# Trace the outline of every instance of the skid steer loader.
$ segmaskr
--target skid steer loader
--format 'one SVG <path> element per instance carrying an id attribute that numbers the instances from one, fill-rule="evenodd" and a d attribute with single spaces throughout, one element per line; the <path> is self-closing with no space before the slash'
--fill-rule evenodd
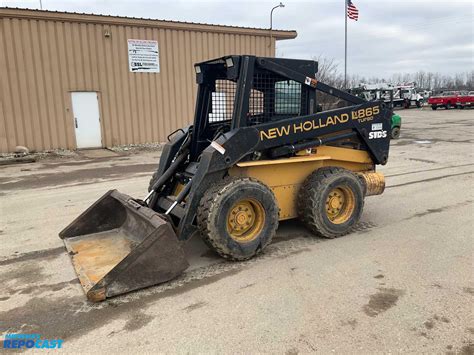
<path id="1" fill-rule="evenodd" d="M 164 146 L 157 170 L 151 180 L 148 194 L 141 201 L 112 189 L 104 195 L 60 233 L 88 299 L 95 301 L 170 280 L 183 272 L 189 266 L 181 245 L 198 231 L 208 246 L 225 258 L 232 260 L 246 260 L 263 251 L 275 234 L 279 221 L 298 218 L 317 236 L 332 238 L 347 234 L 360 218 L 365 196 L 381 194 L 385 185 L 383 175 L 375 172 L 375 165 L 388 162 L 392 111 L 382 102 L 369 102 L 316 80 L 317 62 L 313 61 L 232 55 L 196 64 L 197 98 L 193 125 L 173 132 Z M 320 112 L 317 102 L 317 92 L 335 96 L 347 102 L 347 107 Z"/>

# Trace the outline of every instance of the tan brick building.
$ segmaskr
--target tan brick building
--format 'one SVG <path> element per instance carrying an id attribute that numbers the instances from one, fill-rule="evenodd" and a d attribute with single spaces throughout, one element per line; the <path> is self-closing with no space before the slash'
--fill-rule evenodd
<path id="1" fill-rule="evenodd" d="M 195 98 L 195 86 L 193 63 L 229 54 L 252 54 L 262 56 L 275 56 L 275 41 L 296 38 L 296 32 L 275 30 L 261 29 L 120 17 L 4 8 L 0 8 L 0 152 L 11 152 L 18 144 L 37 150 L 64 148 L 71 149 L 93 147 L 107 147 L 124 144 L 164 141 L 168 133 L 192 122 Z"/>

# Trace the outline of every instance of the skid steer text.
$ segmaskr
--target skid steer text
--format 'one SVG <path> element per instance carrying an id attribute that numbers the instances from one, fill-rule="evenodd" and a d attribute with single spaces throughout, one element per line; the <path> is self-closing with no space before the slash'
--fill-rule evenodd
<path id="1" fill-rule="evenodd" d="M 312 119 L 299 123 L 289 124 L 260 131 L 260 140 L 262 141 L 300 133 L 318 129 L 348 122 L 350 120 L 357 120 L 361 123 L 373 120 L 375 115 L 379 114 L 380 110 L 379 106 L 375 106 L 357 110 L 348 113 L 343 113 L 339 115 L 328 116 L 327 118 Z"/>
<path id="2" fill-rule="evenodd" d="M 369 134 L 369 139 L 387 138 L 387 131 L 385 130 L 383 130 L 383 124 L 381 123 L 373 123 L 372 126 L 372 130 Z"/>

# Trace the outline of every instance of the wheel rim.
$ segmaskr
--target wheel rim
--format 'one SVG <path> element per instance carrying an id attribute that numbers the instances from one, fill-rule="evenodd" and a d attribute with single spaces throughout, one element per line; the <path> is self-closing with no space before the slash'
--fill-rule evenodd
<path id="1" fill-rule="evenodd" d="M 261 203 L 254 199 L 244 199 L 236 202 L 230 209 L 227 216 L 227 231 L 231 237 L 233 239 L 239 242 L 248 242 L 254 240 L 262 230 L 265 222 L 265 211 Z"/>
<path id="2" fill-rule="evenodd" d="M 353 192 L 350 188 L 344 186 L 340 186 L 330 191 L 327 197 L 326 202 L 326 213 L 327 217 L 332 223 L 336 224 L 340 224 L 344 223 L 348 221 L 352 215 L 355 209 L 355 196 Z"/>

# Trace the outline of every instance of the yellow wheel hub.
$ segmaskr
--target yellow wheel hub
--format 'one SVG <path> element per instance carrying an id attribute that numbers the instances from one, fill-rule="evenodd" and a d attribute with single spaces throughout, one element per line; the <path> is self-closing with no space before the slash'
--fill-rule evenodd
<path id="1" fill-rule="evenodd" d="M 332 223 L 336 224 L 340 224 L 344 223 L 348 221 L 352 215 L 355 209 L 355 196 L 353 192 L 350 188 L 344 186 L 340 186 L 330 191 L 327 197 L 326 202 L 326 214 L 328 218 Z"/>
<path id="2" fill-rule="evenodd" d="M 235 203 L 231 208 L 227 216 L 227 231 L 233 239 L 239 242 L 246 242 L 254 240 L 256 238 L 263 228 L 265 220 L 265 211 L 260 202 L 254 199 L 244 199 Z"/>

